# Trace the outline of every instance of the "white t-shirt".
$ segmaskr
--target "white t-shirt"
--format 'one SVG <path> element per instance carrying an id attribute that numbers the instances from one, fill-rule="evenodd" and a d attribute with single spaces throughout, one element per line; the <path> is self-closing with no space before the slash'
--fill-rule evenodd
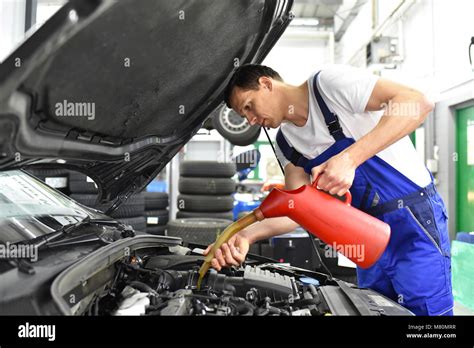
<path id="1" fill-rule="evenodd" d="M 384 112 L 383 110 L 375 112 L 364 112 L 365 109 L 378 77 L 364 70 L 342 65 L 332 65 L 322 69 L 318 79 L 318 88 L 330 111 L 338 115 L 340 124 L 346 137 L 353 137 L 356 141 L 373 129 L 379 121 Z M 280 128 L 287 142 L 305 157 L 311 159 L 316 157 L 328 148 L 335 142 L 334 138 L 330 135 L 314 95 L 312 82 L 316 71 L 307 81 L 309 92 L 309 116 L 305 126 L 299 127 L 291 123 L 283 123 Z M 424 187 L 430 184 L 431 178 L 429 173 L 408 136 L 401 139 L 376 155 L 381 158 L 419 186 Z M 285 158 L 277 144 L 276 154 L 284 167 L 290 162 Z"/>

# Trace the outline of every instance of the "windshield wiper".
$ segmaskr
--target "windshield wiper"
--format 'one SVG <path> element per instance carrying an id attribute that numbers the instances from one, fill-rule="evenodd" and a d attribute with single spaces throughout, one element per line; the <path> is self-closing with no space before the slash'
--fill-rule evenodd
<path id="1" fill-rule="evenodd" d="M 30 275 L 32 275 L 36 273 L 36 272 L 33 265 L 28 261 L 24 259 L 8 259 L 8 261 L 12 266 L 17 268 L 20 272 Z"/>
<path id="2" fill-rule="evenodd" d="M 76 230 L 82 227 L 95 224 L 100 225 L 106 225 L 115 226 L 120 230 L 122 238 L 131 237 L 135 236 L 133 229 L 122 223 L 115 220 L 97 219 L 92 219 L 88 217 L 83 220 L 72 224 L 65 225 L 56 231 L 43 236 L 41 236 L 30 241 L 24 241 L 16 243 L 17 244 L 27 245 L 39 249 L 46 247 L 59 245 L 60 242 L 53 243 L 54 241 L 65 235 L 67 235 Z M 23 273 L 31 275 L 35 274 L 35 270 L 32 263 L 24 259 L 6 259 L 9 263 Z M 90 234 L 87 234 L 86 237 L 90 237 Z M 90 238 L 86 241 L 93 241 Z M 76 239 L 78 237 L 72 237 L 72 239 Z M 81 238 L 84 236 L 78 236 Z M 99 236 L 97 239 L 101 239 Z"/>
<path id="3" fill-rule="evenodd" d="M 91 219 L 89 216 L 81 221 L 71 224 L 65 225 L 56 231 L 40 237 L 36 238 L 32 241 L 24 241 L 20 243 L 24 244 L 31 245 L 40 249 L 48 246 L 61 237 L 68 235 L 76 230 L 85 226 L 96 225 L 103 225 L 116 226 L 121 232 L 121 237 L 123 238 L 136 236 L 133 230 L 126 225 L 122 223 L 112 219 Z"/>

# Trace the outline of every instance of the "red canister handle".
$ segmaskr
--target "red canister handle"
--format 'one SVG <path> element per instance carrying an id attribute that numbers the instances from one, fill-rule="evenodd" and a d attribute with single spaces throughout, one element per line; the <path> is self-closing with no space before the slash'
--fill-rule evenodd
<path id="1" fill-rule="evenodd" d="M 350 205 L 352 201 L 352 196 L 349 190 L 345 193 L 346 201 L 345 199 L 345 204 Z M 320 190 L 323 191 L 317 187 L 318 182 L 321 176 L 321 174 L 319 174 L 316 178 L 314 182 L 310 185 L 313 186 L 315 188 Z"/>

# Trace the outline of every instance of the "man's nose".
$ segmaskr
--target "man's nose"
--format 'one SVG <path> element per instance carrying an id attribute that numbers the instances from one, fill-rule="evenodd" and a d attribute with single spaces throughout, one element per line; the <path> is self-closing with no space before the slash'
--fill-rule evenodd
<path id="1" fill-rule="evenodd" d="M 257 122 L 257 118 L 254 116 L 250 116 L 248 119 L 249 124 L 252 126 L 256 124 Z"/>

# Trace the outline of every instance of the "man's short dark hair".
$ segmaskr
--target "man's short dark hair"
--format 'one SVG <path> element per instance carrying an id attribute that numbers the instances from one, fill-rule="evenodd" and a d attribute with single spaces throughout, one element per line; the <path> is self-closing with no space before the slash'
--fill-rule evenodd
<path id="1" fill-rule="evenodd" d="M 258 90 L 259 86 L 259 78 L 263 76 L 269 77 L 280 81 L 284 81 L 279 74 L 271 68 L 263 65 L 253 64 L 247 64 L 241 66 L 236 69 L 231 78 L 225 89 L 224 94 L 224 100 L 227 106 L 227 107 L 231 108 L 230 101 L 231 96 L 233 91 L 236 86 L 245 90 Z"/>

